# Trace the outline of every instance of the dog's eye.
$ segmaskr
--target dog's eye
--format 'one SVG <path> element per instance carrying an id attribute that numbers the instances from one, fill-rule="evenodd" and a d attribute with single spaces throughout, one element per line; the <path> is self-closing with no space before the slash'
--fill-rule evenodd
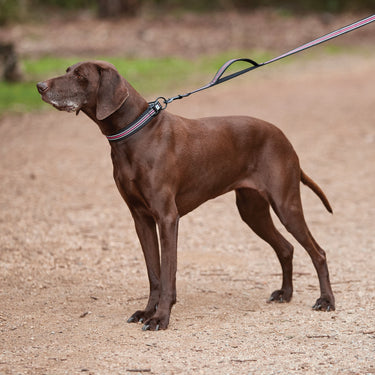
<path id="1" fill-rule="evenodd" d="M 74 70 L 74 75 L 80 80 L 84 80 L 86 79 L 82 74 L 80 71 L 76 70 L 75 72 Z"/>

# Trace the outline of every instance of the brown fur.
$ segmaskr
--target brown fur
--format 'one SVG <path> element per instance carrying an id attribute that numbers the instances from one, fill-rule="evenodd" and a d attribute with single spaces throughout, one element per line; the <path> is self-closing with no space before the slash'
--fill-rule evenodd
<path id="1" fill-rule="evenodd" d="M 273 125 L 258 119 L 241 116 L 204 118 L 191 120 L 163 111 L 145 127 L 131 137 L 110 144 L 116 184 L 132 215 L 145 258 L 150 285 L 149 300 L 144 310 L 137 311 L 130 317 L 129 322 L 144 322 L 143 328 L 152 330 L 166 329 L 169 323 L 171 309 L 176 299 L 177 240 L 179 219 L 206 201 L 232 190 L 236 191 L 236 202 L 241 217 L 253 231 L 274 248 L 282 267 L 283 277 L 281 289 L 273 291 L 270 301 L 287 302 L 292 299 L 292 267 L 293 247 L 275 228 L 270 215 L 270 205 L 286 228 L 308 252 L 317 271 L 321 294 L 313 308 L 317 310 L 334 310 L 335 305 L 330 283 L 325 253 L 313 238 L 305 222 L 300 195 L 300 181 L 310 187 L 321 199 L 328 211 L 332 210 L 326 197 L 318 185 L 301 170 L 296 152 L 283 133 Z M 117 71 L 111 64 L 97 60 L 75 64 L 68 69 L 65 75 L 39 83 L 38 89 L 44 100 L 61 110 L 83 112 L 98 124 L 104 135 L 112 135 L 139 116 L 147 107 L 147 103 Z M 160 249 L 158 240 L 156 227 L 159 233 Z"/>

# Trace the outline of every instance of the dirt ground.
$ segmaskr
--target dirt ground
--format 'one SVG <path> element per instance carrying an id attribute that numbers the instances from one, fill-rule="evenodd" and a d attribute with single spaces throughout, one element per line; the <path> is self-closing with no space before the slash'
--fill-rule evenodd
<path id="1" fill-rule="evenodd" d="M 173 309 L 169 330 L 156 332 L 142 332 L 140 324 L 126 324 L 127 317 L 146 303 L 148 287 L 144 262 L 130 215 L 113 184 L 108 142 L 88 118 L 55 111 L 4 116 L 0 122 L 0 374 L 125 374 L 136 373 L 171 374 L 375 374 L 375 241 L 375 129 L 374 52 L 296 58 L 288 64 L 275 64 L 169 106 L 172 112 L 191 117 L 225 114 L 246 114 L 272 121 L 285 132 L 299 155 L 303 169 L 321 185 L 333 205 L 334 215 L 328 214 L 317 197 L 308 188 L 302 188 L 306 219 L 313 234 L 327 253 L 333 288 L 336 298 L 336 311 L 327 313 L 312 311 L 311 307 L 319 295 L 318 280 L 308 255 L 275 220 L 279 228 L 295 246 L 294 267 L 294 299 L 288 304 L 266 304 L 267 297 L 281 285 L 281 270 L 273 250 L 254 235 L 238 217 L 233 192 L 207 203 L 182 219 L 180 225 L 177 284 L 179 300 Z"/>

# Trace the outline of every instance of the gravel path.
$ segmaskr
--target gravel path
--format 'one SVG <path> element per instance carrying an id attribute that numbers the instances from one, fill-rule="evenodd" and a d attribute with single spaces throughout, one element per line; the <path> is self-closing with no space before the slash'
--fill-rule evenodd
<path id="1" fill-rule="evenodd" d="M 332 282 L 337 302 L 337 311 L 329 313 L 314 312 L 310 308 L 319 294 L 317 277 L 307 253 L 286 233 L 295 247 L 295 293 L 291 304 L 266 304 L 269 294 L 280 285 L 281 271 L 275 253 L 242 223 L 236 210 L 233 193 L 209 202 L 181 220 L 179 241 L 178 302 L 174 308 L 169 330 L 161 332 L 143 332 L 140 325 L 126 323 L 126 319 L 146 302 L 148 286 L 144 263 L 130 216 L 113 183 L 108 144 L 93 123 L 82 114 L 78 116 L 55 111 L 2 117 L 0 124 L 0 374 L 116 374 L 141 373 L 166 374 L 375 374 L 375 242 L 375 127 L 374 54 L 305 58 L 269 67 L 171 105 L 170 110 L 179 114 L 194 117 L 218 114 L 248 114 L 277 124 L 287 135 L 297 150 L 304 170 L 320 184 L 332 203 L 334 215 L 328 214 L 317 197 L 308 189 L 302 188 L 306 219 L 312 232 L 327 253 Z"/>

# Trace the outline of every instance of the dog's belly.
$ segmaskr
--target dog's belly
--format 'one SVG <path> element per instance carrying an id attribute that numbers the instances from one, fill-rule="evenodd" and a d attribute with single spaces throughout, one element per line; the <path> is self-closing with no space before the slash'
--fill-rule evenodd
<path id="1" fill-rule="evenodd" d="M 226 184 L 222 186 L 210 186 L 210 187 L 198 184 L 190 189 L 178 192 L 175 199 L 176 204 L 179 215 L 183 216 L 195 209 L 208 200 L 213 199 L 219 196 L 236 189 L 245 188 L 251 188 L 256 189 L 254 181 L 253 182 L 251 178 L 247 179 L 236 181 L 231 184 Z"/>

